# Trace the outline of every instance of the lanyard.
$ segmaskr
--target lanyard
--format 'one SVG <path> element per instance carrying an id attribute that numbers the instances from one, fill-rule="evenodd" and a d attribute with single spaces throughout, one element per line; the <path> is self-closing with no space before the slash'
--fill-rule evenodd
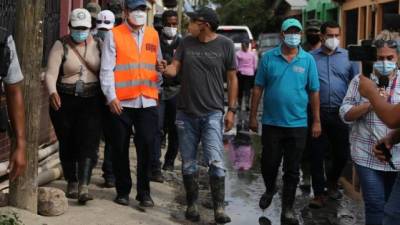
<path id="1" fill-rule="evenodd" d="M 391 101 L 391 99 L 394 94 L 395 89 L 396 87 L 397 81 L 397 77 L 398 77 L 396 73 L 396 76 L 392 83 L 390 90 L 390 93 L 387 101 L 388 101 L 389 104 Z"/>

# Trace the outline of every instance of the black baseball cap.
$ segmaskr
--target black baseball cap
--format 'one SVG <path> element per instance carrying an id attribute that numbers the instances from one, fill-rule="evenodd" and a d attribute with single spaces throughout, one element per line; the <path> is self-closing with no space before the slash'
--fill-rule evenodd
<path id="1" fill-rule="evenodd" d="M 204 7 L 197 10 L 194 12 L 188 12 L 187 15 L 193 20 L 197 20 L 207 22 L 211 24 L 213 26 L 218 26 L 219 24 L 219 19 L 217 13 L 213 9 L 206 7 Z"/>

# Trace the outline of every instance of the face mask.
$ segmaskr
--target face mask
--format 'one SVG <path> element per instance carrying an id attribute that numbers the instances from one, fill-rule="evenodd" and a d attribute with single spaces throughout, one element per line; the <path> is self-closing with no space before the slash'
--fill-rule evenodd
<path id="1" fill-rule="evenodd" d="M 338 47 L 340 43 L 339 39 L 335 38 L 328 38 L 327 40 L 326 38 L 325 45 L 328 49 L 329 49 L 333 51 L 334 50 Z"/>
<path id="2" fill-rule="evenodd" d="M 173 27 L 164 27 L 163 30 L 163 32 L 167 37 L 172 38 L 176 36 L 177 34 L 177 28 Z"/>
<path id="3" fill-rule="evenodd" d="M 308 43 L 312 45 L 314 45 L 320 42 L 320 36 L 317 34 L 308 34 L 306 37 Z"/>
<path id="4" fill-rule="evenodd" d="M 129 17 L 130 21 L 135 25 L 140 26 L 145 24 L 147 20 L 147 13 L 144 11 L 139 10 L 135 10 L 135 11 L 130 12 Z"/>
<path id="5" fill-rule="evenodd" d="M 297 48 L 301 41 L 301 35 L 299 34 L 285 34 L 284 37 L 284 41 L 288 47 L 293 48 Z"/>
<path id="6" fill-rule="evenodd" d="M 79 43 L 83 42 L 88 38 L 89 34 L 89 30 L 77 30 L 71 29 L 71 34 L 70 34 L 73 40 Z"/>
<path id="7" fill-rule="evenodd" d="M 98 30 L 97 32 L 97 36 L 103 40 L 104 40 L 105 36 L 106 35 L 108 31 L 106 30 Z"/>
<path id="8" fill-rule="evenodd" d="M 373 64 L 374 69 L 378 72 L 379 72 L 379 74 L 383 76 L 387 76 L 391 74 L 397 67 L 396 63 L 391 61 L 386 60 L 384 61 L 378 61 Z"/>

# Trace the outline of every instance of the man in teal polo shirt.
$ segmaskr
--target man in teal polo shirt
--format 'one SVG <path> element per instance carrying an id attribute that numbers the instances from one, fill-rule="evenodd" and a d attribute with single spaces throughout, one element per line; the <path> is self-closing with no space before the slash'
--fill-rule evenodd
<path id="1" fill-rule="evenodd" d="M 321 132 L 319 113 L 319 82 L 316 64 L 312 56 L 300 47 L 302 31 L 302 26 L 298 20 L 290 18 L 284 21 L 281 28 L 282 45 L 266 53 L 261 60 L 256 77 L 251 108 L 250 123 L 250 129 L 258 131 L 257 112 L 260 99 L 265 88 L 263 105 L 262 130 L 262 139 L 263 149 L 261 167 L 266 190 L 260 200 L 260 208 L 265 209 L 269 206 L 276 191 L 276 179 L 279 167 L 283 156 L 283 173 L 282 210 L 281 219 L 284 224 L 297 224 L 298 220 L 293 210 L 296 189 L 299 181 L 299 167 L 307 136 L 307 105 L 310 99 L 313 116 L 312 132 L 313 137 L 318 137 Z"/>

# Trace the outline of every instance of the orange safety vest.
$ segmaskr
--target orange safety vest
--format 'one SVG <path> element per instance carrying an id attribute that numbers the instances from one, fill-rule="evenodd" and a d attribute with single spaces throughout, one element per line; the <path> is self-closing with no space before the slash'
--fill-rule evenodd
<path id="1" fill-rule="evenodd" d="M 149 98 L 158 100 L 158 77 L 156 69 L 157 56 L 159 45 L 159 40 L 158 33 L 152 27 L 145 27 L 141 50 L 140 51 L 130 29 L 127 24 L 124 24 L 116 27 L 112 30 L 115 42 L 116 54 L 116 65 L 114 69 L 115 87 L 117 98 L 120 100 L 127 100 L 134 99 L 142 95 Z"/>

